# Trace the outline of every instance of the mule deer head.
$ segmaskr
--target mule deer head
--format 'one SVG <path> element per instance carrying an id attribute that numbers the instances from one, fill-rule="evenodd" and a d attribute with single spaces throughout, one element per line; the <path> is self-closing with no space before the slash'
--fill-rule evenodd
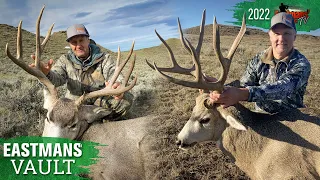
<path id="1" fill-rule="evenodd" d="M 6 54 L 11 60 L 25 71 L 39 79 L 39 80 L 45 87 L 45 94 L 47 94 L 45 101 L 48 111 L 43 132 L 43 136 L 60 137 L 75 139 L 80 138 L 83 133 L 93 121 L 100 119 L 109 114 L 111 112 L 103 111 L 100 107 L 89 105 L 84 105 L 83 103 L 86 99 L 104 96 L 117 95 L 125 92 L 133 88 L 137 80 L 137 76 L 130 85 L 126 86 L 126 85 L 133 70 L 135 61 L 135 55 L 128 72 L 121 83 L 123 85 L 114 90 L 112 87 L 120 73 L 132 55 L 134 46 L 134 41 L 128 55 L 124 61 L 120 64 L 120 49 L 118 49 L 118 55 L 116 69 L 108 85 L 103 89 L 91 92 L 87 94 L 83 94 L 80 98 L 75 101 L 64 98 L 58 98 L 57 90 L 55 87 L 40 69 L 40 65 L 41 55 L 50 37 L 53 25 L 50 28 L 44 40 L 40 45 L 40 21 L 45 7 L 43 7 L 40 12 L 39 16 L 36 23 L 36 44 L 35 63 L 35 67 L 30 67 L 23 62 L 22 51 L 22 42 L 21 31 L 22 21 L 19 22 L 17 37 L 17 56 L 13 57 L 10 52 L 8 42 L 6 46 Z"/>
<path id="2" fill-rule="evenodd" d="M 194 88 L 206 90 L 206 92 L 212 90 L 220 92 L 223 90 L 225 81 L 226 81 L 232 58 L 246 30 L 245 19 L 245 14 L 243 17 L 242 25 L 240 31 L 232 45 L 226 58 L 223 56 L 220 49 L 220 38 L 219 29 L 215 18 L 214 17 L 213 32 L 213 46 L 215 53 L 222 67 L 220 78 L 215 82 L 207 82 L 204 78 L 201 68 L 200 61 L 200 54 L 204 35 L 205 15 L 205 9 L 203 12 L 198 43 L 195 49 L 191 44 L 183 35 L 179 19 L 178 22 L 181 44 L 191 56 L 193 61 L 193 65 L 190 69 L 179 66 L 175 59 L 172 51 L 170 48 L 160 35 L 156 32 L 157 35 L 166 47 L 172 62 L 172 67 L 168 68 L 157 67 L 155 63 L 152 65 L 147 61 L 148 65 L 159 73 L 164 78 L 170 82 L 184 86 Z M 208 93 L 204 93 L 196 98 L 196 105 L 193 109 L 192 115 L 179 134 L 177 143 L 182 146 L 185 145 L 189 145 L 198 142 L 209 140 L 217 140 L 220 138 L 223 131 L 229 125 L 238 129 L 245 130 L 245 127 L 240 124 L 229 112 L 218 105 L 210 103 Z M 190 75 L 196 78 L 192 81 L 187 81 L 174 78 L 165 74 L 164 72 L 169 72 Z"/>

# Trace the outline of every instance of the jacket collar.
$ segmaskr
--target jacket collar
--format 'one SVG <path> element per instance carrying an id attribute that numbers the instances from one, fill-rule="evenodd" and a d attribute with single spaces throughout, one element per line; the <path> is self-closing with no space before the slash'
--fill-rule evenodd
<path id="1" fill-rule="evenodd" d="M 85 59 L 86 63 L 84 64 L 83 65 L 83 61 L 79 60 L 72 51 L 73 50 L 69 50 L 68 55 L 67 55 L 69 60 L 73 63 L 75 68 L 77 69 L 81 69 L 85 70 L 96 64 L 102 60 L 103 60 L 103 55 L 104 57 L 105 53 L 101 52 L 99 47 L 92 44 L 89 45 L 90 51 L 90 55 L 86 61 Z"/>
<path id="2" fill-rule="evenodd" d="M 274 58 L 273 54 L 273 50 L 271 46 L 266 50 L 266 51 L 261 59 L 262 62 L 266 64 L 273 65 L 273 66 L 275 65 L 273 60 Z M 293 55 L 296 50 L 293 47 L 293 49 L 289 54 L 289 55 L 279 61 L 280 62 L 286 62 L 284 63 L 288 64 Z"/>

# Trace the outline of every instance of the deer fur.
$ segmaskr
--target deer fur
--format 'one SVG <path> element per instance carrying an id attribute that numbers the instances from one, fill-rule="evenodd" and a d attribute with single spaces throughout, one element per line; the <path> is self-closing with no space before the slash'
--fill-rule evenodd
<path id="1" fill-rule="evenodd" d="M 137 180 L 146 179 L 145 164 L 144 158 L 145 160 L 148 149 L 150 142 L 146 139 L 150 134 L 149 130 L 153 121 L 157 117 L 153 116 L 149 116 L 126 120 L 118 121 L 108 121 L 102 124 L 101 119 L 110 113 L 103 108 L 91 105 L 83 105 L 77 106 L 74 100 L 63 98 L 59 98 L 53 105 L 49 106 L 43 134 L 43 136 L 54 137 L 59 137 L 97 142 L 103 146 L 98 146 L 99 152 L 99 157 L 97 164 L 91 165 L 89 177 L 93 179 L 120 179 Z"/>
<path id="2" fill-rule="evenodd" d="M 193 110 L 191 117 L 181 131 L 178 136 L 181 146 L 190 145 L 204 141 L 210 140 L 214 140 L 222 151 L 233 159 L 236 165 L 246 173 L 252 179 L 313 179 L 320 179 L 320 118 L 317 116 L 308 115 L 308 109 L 290 110 L 292 111 L 272 115 L 253 112 L 246 108 L 240 104 L 236 104 L 225 109 L 217 105 L 208 108 L 207 103 L 209 95 L 205 93 L 197 97 L 196 104 Z M 204 118 L 210 118 L 209 122 L 201 124 L 200 121 Z"/>
<path id="3" fill-rule="evenodd" d="M 121 179 L 133 179 L 137 180 L 148 179 L 147 164 L 146 160 L 148 159 L 149 147 L 150 142 L 147 138 L 151 136 L 149 131 L 151 124 L 156 117 L 150 116 L 121 121 L 109 122 L 102 124 L 94 124 L 84 134 L 82 139 L 96 142 L 108 145 L 99 147 L 100 152 L 99 156 L 104 158 L 91 167 L 92 171 L 91 178 L 96 179 L 112 179 L 116 180 Z"/>

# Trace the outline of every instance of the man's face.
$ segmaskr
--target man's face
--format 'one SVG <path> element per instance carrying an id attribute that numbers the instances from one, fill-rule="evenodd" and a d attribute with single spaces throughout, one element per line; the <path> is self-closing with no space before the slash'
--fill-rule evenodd
<path id="1" fill-rule="evenodd" d="M 78 58 L 82 59 L 86 59 L 89 55 L 90 54 L 89 49 L 89 44 L 90 42 L 89 37 L 82 35 L 78 35 L 73 37 L 69 40 L 70 49 L 71 48 L 73 52 Z"/>
<path id="2" fill-rule="evenodd" d="M 296 36 L 296 34 L 295 30 L 283 24 L 277 24 L 269 31 L 269 35 L 271 44 L 275 58 L 283 58 L 287 56 L 288 56 L 293 47 L 293 44 L 295 40 Z"/>

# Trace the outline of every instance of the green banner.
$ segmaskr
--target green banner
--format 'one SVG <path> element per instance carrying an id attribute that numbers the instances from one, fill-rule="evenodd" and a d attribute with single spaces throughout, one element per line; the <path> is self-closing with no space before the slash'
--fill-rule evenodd
<path id="1" fill-rule="evenodd" d="M 246 19 L 247 25 L 252 26 L 268 29 L 270 28 L 270 22 L 273 15 L 280 12 L 285 12 L 290 14 L 294 17 L 296 25 L 297 31 L 305 31 L 309 32 L 313 30 L 316 30 L 320 28 L 320 24 L 318 19 L 320 16 L 320 1 L 316 0 L 289 0 L 291 1 L 275 0 L 272 1 L 268 0 L 257 0 L 255 1 L 246 1 L 238 3 L 229 10 L 234 12 L 233 17 L 238 20 L 234 22 L 229 22 L 237 25 L 241 25 L 243 14 L 246 13 Z"/>
<path id="2" fill-rule="evenodd" d="M 97 143 L 86 141 L 76 141 L 60 138 L 36 137 L 17 137 L 19 138 L 4 139 L 0 139 L 0 159 L 1 179 L 11 180 L 22 179 L 26 180 L 45 179 L 54 179 L 58 180 L 75 179 L 84 179 L 89 172 L 89 166 L 96 163 L 99 157 L 98 156 L 99 151 L 96 147 L 101 145 Z"/>

